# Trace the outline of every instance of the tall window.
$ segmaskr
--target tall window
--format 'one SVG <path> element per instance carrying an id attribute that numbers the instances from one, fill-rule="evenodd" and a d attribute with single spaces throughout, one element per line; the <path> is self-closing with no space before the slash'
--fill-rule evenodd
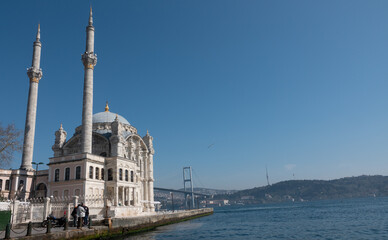
<path id="1" fill-rule="evenodd" d="M 93 176 L 93 168 L 94 167 L 90 166 L 89 171 L 89 178 L 91 178 L 92 180 Z"/>
<path id="2" fill-rule="evenodd" d="M 81 166 L 77 166 L 76 169 L 76 177 L 74 178 L 78 179 L 81 179 Z"/>
<path id="3" fill-rule="evenodd" d="M 70 179 L 70 168 L 65 168 L 65 181 L 69 181 Z"/>
<path id="4" fill-rule="evenodd" d="M 99 172 L 100 174 L 99 170 L 100 171 L 98 167 L 96 167 L 95 170 L 95 179 L 97 179 L 98 181 L 99 177 Z"/>
<path id="5" fill-rule="evenodd" d="M 113 171 L 111 167 L 109 170 L 108 168 L 108 181 L 112 181 L 113 179 Z"/>
<path id="6" fill-rule="evenodd" d="M 128 181 L 128 170 L 125 170 L 125 181 Z"/>
<path id="7" fill-rule="evenodd" d="M 132 170 L 130 174 L 131 174 L 131 182 L 134 182 L 134 172 Z"/>
<path id="8" fill-rule="evenodd" d="M 119 170 L 119 180 L 123 180 L 123 172 L 121 168 Z"/>
<path id="9" fill-rule="evenodd" d="M 60 181 L 59 180 L 59 176 L 60 172 L 59 169 L 55 169 L 54 180 L 56 182 Z"/>
<path id="10" fill-rule="evenodd" d="M 6 180 L 5 185 L 5 190 L 9 190 L 10 188 L 10 180 Z"/>
<path id="11" fill-rule="evenodd" d="M 4 180 L 0 179 L 0 191 L 4 188 L 2 187 L 3 185 L 3 181 Z"/>
<path id="12" fill-rule="evenodd" d="M 101 180 L 104 180 L 104 168 L 101 168 Z"/>

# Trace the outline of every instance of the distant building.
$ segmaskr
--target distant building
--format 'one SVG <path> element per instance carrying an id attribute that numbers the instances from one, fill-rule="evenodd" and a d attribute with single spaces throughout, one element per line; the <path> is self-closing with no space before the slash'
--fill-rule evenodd
<path id="1" fill-rule="evenodd" d="M 92 13 L 90 9 L 89 23 L 87 27 L 86 50 L 82 57 L 85 73 L 84 77 L 82 125 L 76 128 L 73 135 L 67 140 L 67 133 L 62 126 L 55 132 L 55 141 L 52 147 L 54 155 L 49 161 L 49 169 L 36 172 L 33 168 L 33 153 L 38 87 L 42 74 L 40 67 L 40 59 L 41 45 L 39 28 L 34 44 L 33 61 L 32 66 L 27 72 L 30 79 L 30 88 L 28 103 L 21 169 L 10 170 L 0 169 L 0 192 L 3 197 L 23 199 L 34 197 L 53 197 L 93 195 L 99 195 L 105 199 L 104 204 L 109 208 L 110 216 L 121 216 L 136 215 L 141 213 L 154 211 L 153 170 L 153 157 L 154 153 L 153 138 L 149 133 L 142 137 L 137 133 L 137 129 L 133 126 L 123 117 L 110 111 L 107 103 L 104 111 L 93 115 L 93 71 L 97 61 L 97 57 L 94 52 L 94 30 Z"/>
<path id="2" fill-rule="evenodd" d="M 241 196 L 241 200 L 254 200 L 254 196 Z"/>
<path id="3" fill-rule="evenodd" d="M 229 200 L 223 199 L 221 200 L 204 200 L 204 203 L 208 206 L 210 207 L 215 206 L 221 206 L 230 205 L 229 202 Z"/>

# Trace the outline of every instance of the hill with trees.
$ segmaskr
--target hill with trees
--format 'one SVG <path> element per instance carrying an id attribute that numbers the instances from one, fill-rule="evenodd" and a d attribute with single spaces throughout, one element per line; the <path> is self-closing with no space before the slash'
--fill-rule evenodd
<path id="1" fill-rule="evenodd" d="M 216 199 L 228 199 L 231 204 L 236 203 L 252 204 L 265 203 L 271 203 L 291 201 L 309 201 L 329 199 L 357 198 L 362 197 L 388 196 L 388 176 L 382 176 L 378 175 L 372 176 L 364 176 L 353 177 L 349 177 L 333 180 L 295 180 L 283 181 L 272 185 L 243 190 L 230 194 L 220 194 L 215 196 Z"/>

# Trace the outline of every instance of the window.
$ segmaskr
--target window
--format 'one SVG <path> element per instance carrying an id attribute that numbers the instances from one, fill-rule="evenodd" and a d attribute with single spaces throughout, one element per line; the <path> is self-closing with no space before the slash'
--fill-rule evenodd
<path id="1" fill-rule="evenodd" d="M 76 177 L 74 178 L 78 179 L 81 179 L 81 166 L 77 166 L 76 169 Z"/>
<path id="2" fill-rule="evenodd" d="M 59 169 L 55 169 L 54 180 L 56 182 L 60 181 L 59 180 L 59 176 L 60 172 Z"/>
<path id="3" fill-rule="evenodd" d="M 53 194 L 54 197 L 58 197 L 58 191 L 54 191 Z"/>
<path id="4" fill-rule="evenodd" d="M 69 190 L 65 190 L 64 192 L 64 196 L 68 196 L 69 194 Z"/>
<path id="5" fill-rule="evenodd" d="M 0 191 L 1 191 L 3 187 L 2 188 L 3 184 L 3 180 L 1 179 L 0 179 Z"/>
<path id="6" fill-rule="evenodd" d="M 65 181 L 69 181 L 70 177 L 70 168 L 66 168 L 65 171 Z"/>
<path id="7" fill-rule="evenodd" d="M 104 168 L 101 168 L 101 180 L 104 180 Z"/>
<path id="8" fill-rule="evenodd" d="M 22 190 L 24 186 L 24 180 L 20 180 L 19 183 L 19 190 Z"/>
<path id="9" fill-rule="evenodd" d="M 5 185 L 5 190 L 9 190 L 10 188 L 10 180 L 6 180 Z"/>
<path id="10" fill-rule="evenodd" d="M 97 179 L 98 181 L 99 177 L 99 172 L 100 174 L 99 169 L 97 166 L 95 169 L 95 179 Z"/>
<path id="11" fill-rule="evenodd" d="M 123 172 L 121 168 L 119 170 L 119 180 L 123 180 Z"/>
<path id="12" fill-rule="evenodd" d="M 128 181 L 128 170 L 125 170 L 125 181 Z"/>
<path id="13" fill-rule="evenodd" d="M 109 170 L 108 168 L 108 181 L 112 181 L 113 179 L 113 172 L 111 167 Z"/>
<path id="14" fill-rule="evenodd" d="M 89 168 L 89 178 L 93 179 L 93 168 L 91 165 Z"/>
<path id="15" fill-rule="evenodd" d="M 131 182 L 134 182 L 134 173 L 135 172 L 131 171 Z"/>
<path id="16" fill-rule="evenodd" d="M 80 189 L 75 189 L 75 196 L 79 196 L 80 194 Z"/>

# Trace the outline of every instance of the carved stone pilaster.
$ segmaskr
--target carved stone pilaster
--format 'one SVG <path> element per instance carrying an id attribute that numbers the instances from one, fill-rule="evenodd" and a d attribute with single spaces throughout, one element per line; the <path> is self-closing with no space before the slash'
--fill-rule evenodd
<path id="1" fill-rule="evenodd" d="M 66 141 L 67 133 L 62 127 L 62 125 L 61 123 L 60 129 L 55 132 L 55 142 L 53 146 L 52 145 L 52 149 L 54 152 L 54 157 L 62 156 L 63 154 L 62 148 Z"/>
<path id="2" fill-rule="evenodd" d="M 94 69 L 94 67 L 97 63 L 97 55 L 92 52 L 85 52 L 82 56 L 82 61 L 85 68 L 86 69 Z"/>
<path id="3" fill-rule="evenodd" d="M 34 82 L 39 83 L 39 81 L 42 77 L 42 69 L 37 69 L 33 67 L 31 67 L 27 69 L 27 74 L 31 82 Z"/>
<path id="4" fill-rule="evenodd" d="M 143 142 L 144 141 L 148 148 L 150 153 L 153 155 L 154 155 L 153 141 L 153 137 L 150 135 L 149 134 L 148 130 L 147 133 L 143 138 Z"/>

